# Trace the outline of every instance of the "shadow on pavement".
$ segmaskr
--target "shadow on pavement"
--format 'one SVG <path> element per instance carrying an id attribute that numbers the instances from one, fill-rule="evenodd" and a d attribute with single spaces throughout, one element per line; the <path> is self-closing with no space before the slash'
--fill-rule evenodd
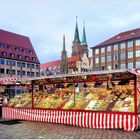
<path id="1" fill-rule="evenodd" d="M 16 124 L 23 123 L 19 121 L 21 120 L 0 120 L 0 124 L 7 125 L 14 125 Z"/>

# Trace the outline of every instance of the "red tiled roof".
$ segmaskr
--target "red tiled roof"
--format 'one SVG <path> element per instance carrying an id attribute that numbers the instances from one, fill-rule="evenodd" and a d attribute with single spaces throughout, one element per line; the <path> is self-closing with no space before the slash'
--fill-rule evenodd
<path id="1" fill-rule="evenodd" d="M 10 44 L 15 46 L 19 46 L 24 48 L 28 48 L 26 49 L 31 48 L 32 48 L 32 46 L 31 42 L 30 42 L 28 37 L 21 35 L 10 32 L 3 30 L 0 29 L 0 42 L 6 44 Z"/>
<path id="2" fill-rule="evenodd" d="M 14 59 L 19 60 L 27 61 L 27 60 L 26 60 L 25 60 L 25 56 L 29 56 L 30 58 L 30 60 L 28 60 L 29 62 L 38 63 L 40 63 L 37 56 L 35 51 L 33 47 L 29 38 L 25 36 L 10 32 L 3 30 L 0 29 L 0 43 L 4 45 L 4 46 L 3 50 L 1 47 L 0 52 L 0 57 L 3 57 L 2 54 L 3 51 L 6 51 L 8 55 L 5 57 L 3 58 L 7 58 L 12 59 L 9 54 L 12 53 L 14 53 L 16 56 Z M 13 49 L 12 50 L 8 50 L 7 46 L 9 45 L 12 46 Z M 21 54 L 23 57 L 23 59 L 19 59 L 17 56 L 19 54 Z M 19 48 L 20 50 L 20 51 L 17 52 L 15 49 L 15 48 Z M 23 53 L 21 50 L 24 49 L 26 50 L 26 53 Z M 34 61 L 33 62 L 32 57 L 35 57 L 36 59 L 36 61 Z M 34 54 L 30 54 L 29 51 L 30 49 L 33 53 Z"/>
<path id="3" fill-rule="evenodd" d="M 138 28 L 136 29 L 131 30 L 124 32 L 120 33 L 113 37 L 97 45 L 91 48 L 102 46 L 107 45 L 114 43 L 116 43 L 122 41 L 131 39 L 135 38 L 140 37 L 140 28 Z"/>
<path id="4" fill-rule="evenodd" d="M 73 64 L 69 64 L 69 68 L 72 69 L 72 68 L 76 68 L 76 63 L 71 63 Z"/>
<path id="5" fill-rule="evenodd" d="M 49 63 L 40 64 L 40 67 L 43 68 L 52 67 L 60 65 L 61 60 L 55 60 L 57 61 L 47 62 Z"/>
<path id="6" fill-rule="evenodd" d="M 68 60 L 68 62 L 73 62 L 80 61 L 82 57 L 82 55 L 78 55 L 78 56 L 69 57 Z"/>
<path id="7" fill-rule="evenodd" d="M 58 60 L 54 61 L 46 63 L 40 65 L 41 68 L 45 68 L 50 67 L 59 66 L 61 62 L 61 60 Z M 78 56 L 69 57 L 68 60 L 69 63 L 76 63 L 76 61 L 80 61 L 82 57 L 82 55 L 78 55 Z"/>

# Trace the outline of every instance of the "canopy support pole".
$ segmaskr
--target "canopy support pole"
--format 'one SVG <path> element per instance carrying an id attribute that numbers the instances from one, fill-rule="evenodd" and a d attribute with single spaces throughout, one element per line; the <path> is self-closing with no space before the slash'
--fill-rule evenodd
<path id="1" fill-rule="evenodd" d="M 75 88 L 75 80 L 74 82 L 74 86 L 73 84 L 74 88 L 74 108 L 76 103 L 76 99 Z"/>
<path id="2" fill-rule="evenodd" d="M 34 107 L 34 103 L 33 90 L 33 81 L 31 82 L 32 90 L 32 110 Z"/>
<path id="3" fill-rule="evenodd" d="M 137 107 L 137 76 L 135 74 L 134 83 L 134 106 L 135 120 L 135 128 L 136 130 L 138 126 L 136 125 L 138 124 L 137 120 L 138 122 L 137 117 L 138 112 Z"/>
<path id="4" fill-rule="evenodd" d="M 134 111 L 137 116 L 137 79 L 135 75 L 134 82 Z"/>

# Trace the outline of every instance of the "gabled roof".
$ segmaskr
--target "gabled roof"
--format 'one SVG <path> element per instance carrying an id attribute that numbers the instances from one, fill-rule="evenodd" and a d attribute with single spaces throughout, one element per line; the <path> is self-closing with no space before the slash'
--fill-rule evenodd
<path id="1" fill-rule="evenodd" d="M 40 65 L 41 68 L 45 68 L 50 67 L 59 66 L 61 62 L 61 60 L 58 60 L 54 61 L 46 63 Z M 80 61 L 82 57 L 82 55 L 78 55 L 78 56 L 69 57 L 68 59 L 69 65 L 72 65 L 70 63 L 76 63 L 76 61 Z"/>
<path id="2" fill-rule="evenodd" d="M 40 63 L 37 56 L 35 51 L 33 47 L 29 38 L 30 37 L 28 37 L 14 33 L 0 29 L 0 44 L 3 44 L 4 46 L 4 48 L 1 48 L 0 51 L 0 57 L 3 57 L 2 54 L 3 51 L 6 51 L 7 53 L 6 59 L 7 58 L 12 59 L 9 54 L 12 53 L 16 54 L 15 55 L 19 55 L 20 53 L 23 57 L 24 58 L 19 60 L 26 61 L 28 60 L 25 60 L 25 56 L 29 56 L 30 58 L 35 57 L 36 59 L 36 61 L 34 61 L 31 59 L 27 61 L 35 63 Z M 12 50 L 8 50 L 7 47 L 8 46 L 12 46 L 13 49 Z M 19 48 L 20 49 L 20 51 L 17 52 L 15 49 L 15 48 Z M 22 51 L 21 50 L 24 49 L 26 50 L 26 53 L 22 53 Z M 30 54 L 29 51 L 30 49 L 33 53 L 34 54 Z M 17 56 L 13 59 L 18 59 L 18 57 Z"/>
<path id="3" fill-rule="evenodd" d="M 68 62 L 73 62 L 80 61 L 82 57 L 82 55 L 79 55 L 71 57 L 68 58 Z"/>
<path id="4" fill-rule="evenodd" d="M 33 48 L 29 38 L 25 36 L 14 33 L 8 31 L 2 30 L 0 28 L 0 42 L 6 44 L 18 46 L 26 48 Z"/>
<path id="5" fill-rule="evenodd" d="M 135 38 L 140 37 L 140 28 L 135 29 L 124 32 L 122 32 L 107 40 L 91 48 L 102 46 L 107 45 L 114 43 L 120 42 L 125 40 L 129 40 Z"/>
<path id="6" fill-rule="evenodd" d="M 47 62 L 49 63 L 40 64 L 40 67 L 43 68 L 52 67 L 60 65 L 61 60 L 55 60 L 57 61 Z"/>

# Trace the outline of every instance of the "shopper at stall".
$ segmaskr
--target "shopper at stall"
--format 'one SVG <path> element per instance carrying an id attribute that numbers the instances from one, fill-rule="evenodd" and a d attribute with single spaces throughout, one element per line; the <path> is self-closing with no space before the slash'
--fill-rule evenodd
<path id="1" fill-rule="evenodd" d="M 75 86 L 75 92 L 78 93 L 79 93 L 79 87 L 77 83 Z"/>

